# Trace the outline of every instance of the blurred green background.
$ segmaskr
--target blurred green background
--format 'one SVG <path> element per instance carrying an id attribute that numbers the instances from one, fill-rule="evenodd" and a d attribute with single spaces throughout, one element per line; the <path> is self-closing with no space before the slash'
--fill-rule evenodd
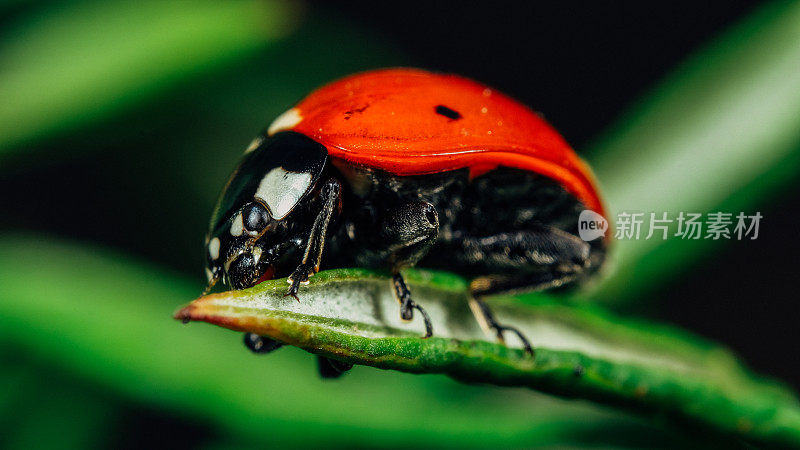
<path id="1" fill-rule="evenodd" d="M 613 210 L 761 211 L 766 218 L 758 241 L 705 242 L 621 243 L 613 275 L 592 298 L 626 314 L 638 314 L 673 322 L 734 347 L 755 369 L 800 385 L 793 283 L 799 242 L 792 230 L 800 217 L 796 179 L 800 138 L 800 22 L 797 3 L 721 3 L 705 5 L 579 5 L 420 3 L 374 5 L 370 2 L 170 1 L 134 2 L 9 1 L 0 4 L 0 334 L 0 447 L 14 448 L 170 447 L 174 448 L 293 447 L 480 447 L 671 448 L 717 445 L 704 435 L 583 401 L 558 399 L 526 390 L 460 384 L 441 376 L 418 376 L 359 367 L 337 382 L 319 380 L 312 357 L 292 347 L 260 359 L 247 353 L 236 333 L 203 325 L 181 326 L 171 320 L 172 311 L 202 291 L 203 235 L 215 197 L 252 136 L 319 84 L 355 71 L 384 66 L 417 66 L 460 73 L 493 85 L 538 109 L 594 164 Z"/>

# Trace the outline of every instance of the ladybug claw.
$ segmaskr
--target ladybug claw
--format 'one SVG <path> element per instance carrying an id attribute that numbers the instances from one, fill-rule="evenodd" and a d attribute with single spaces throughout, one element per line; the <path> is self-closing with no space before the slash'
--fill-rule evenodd
<path id="1" fill-rule="evenodd" d="M 288 292 L 284 295 L 284 299 L 286 297 L 290 297 L 290 296 L 294 298 L 298 303 L 300 302 L 299 298 L 296 293 Z"/>
<path id="2" fill-rule="evenodd" d="M 531 357 L 535 359 L 535 352 L 532 346 L 529 341 L 524 335 L 524 334 L 517 329 L 513 327 L 508 326 L 504 326 L 495 324 L 494 327 L 497 333 L 497 339 L 500 344 L 505 344 L 504 333 L 506 332 L 510 332 L 516 335 L 522 343 L 524 352 Z"/>
<path id="3" fill-rule="evenodd" d="M 291 275 L 287 278 L 287 282 L 291 285 L 288 291 L 284 296 L 285 297 L 290 296 L 294 298 L 299 302 L 299 298 L 297 295 L 300 285 L 309 285 L 309 277 L 314 276 L 314 268 L 308 264 L 300 264 Z"/>
<path id="4" fill-rule="evenodd" d="M 433 329 L 431 321 L 429 316 L 425 310 L 422 307 L 415 303 L 412 303 L 412 308 L 416 309 L 420 312 L 423 317 L 423 319 L 426 331 L 424 336 L 422 336 L 423 339 L 427 339 L 433 335 Z"/>

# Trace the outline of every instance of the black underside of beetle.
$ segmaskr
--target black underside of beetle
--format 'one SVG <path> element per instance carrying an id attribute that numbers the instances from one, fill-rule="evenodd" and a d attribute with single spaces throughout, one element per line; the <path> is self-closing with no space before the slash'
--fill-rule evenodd
<path id="1" fill-rule="evenodd" d="M 518 169 L 502 167 L 469 181 L 468 169 L 418 176 L 397 176 L 372 168 L 350 167 L 347 176 L 329 164 L 318 183 L 331 178 L 342 180 L 341 211 L 331 219 L 320 270 L 349 267 L 365 267 L 381 269 L 400 269 L 411 266 L 453 271 L 469 278 L 488 277 L 498 280 L 498 285 L 485 293 L 528 291 L 574 285 L 596 271 L 604 259 L 605 251 L 602 239 L 586 243 L 578 238 L 578 217 L 584 206 L 554 181 L 540 175 Z M 264 236 L 264 248 L 273 248 L 284 242 L 306 242 L 312 224 L 322 205 L 317 186 L 307 201 L 301 203 L 273 235 Z M 426 203 L 432 205 L 438 215 L 438 232 L 433 240 L 405 251 L 420 251 L 407 262 L 393 254 L 404 239 L 402 232 L 414 226 L 413 220 L 397 223 L 409 216 L 414 206 Z M 286 248 L 275 267 L 275 277 L 287 277 L 294 271 L 303 254 L 303 246 L 291 245 Z M 589 251 L 588 261 L 572 261 L 574 254 L 582 252 L 584 245 Z"/>
<path id="2" fill-rule="evenodd" d="M 600 240 L 586 243 L 578 238 L 578 217 L 584 206 L 555 181 L 540 175 L 518 169 L 502 167 L 471 180 L 467 169 L 419 176 L 398 176 L 370 168 L 350 168 L 346 177 L 334 169 L 326 176 L 349 180 L 343 184 L 342 212 L 330 230 L 322 268 L 353 267 L 391 268 L 402 261 L 392 261 L 391 251 L 404 236 L 395 237 L 392 232 L 398 211 L 423 202 L 431 204 L 438 215 L 438 232 L 415 266 L 452 271 L 471 278 L 488 277 L 498 280 L 498 285 L 485 293 L 534 290 L 573 285 L 595 272 L 604 259 L 604 243 Z M 576 255 L 589 250 L 587 261 L 573 261 Z M 361 192 L 354 192 L 353 185 L 358 185 Z"/>

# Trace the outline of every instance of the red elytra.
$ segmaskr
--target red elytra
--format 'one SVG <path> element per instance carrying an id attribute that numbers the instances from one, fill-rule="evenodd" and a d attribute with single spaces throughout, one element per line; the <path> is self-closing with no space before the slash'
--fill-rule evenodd
<path id="1" fill-rule="evenodd" d="M 296 106 L 299 122 L 287 128 L 306 135 L 327 147 L 330 157 L 354 164 L 380 169 L 400 176 L 429 174 L 468 168 L 473 177 L 502 166 L 528 170 L 554 179 L 589 209 L 606 215 L 591 172 L 556 130 L 530 109 L 505 95 L 471 80 L 454 75 L 433 73 L 416 69 L 385 69 L 356 74 L 328 84 L 313 92 Z M 440 106 L 456 112 L 461 117 L 453 118 L 436 112 Z"/>

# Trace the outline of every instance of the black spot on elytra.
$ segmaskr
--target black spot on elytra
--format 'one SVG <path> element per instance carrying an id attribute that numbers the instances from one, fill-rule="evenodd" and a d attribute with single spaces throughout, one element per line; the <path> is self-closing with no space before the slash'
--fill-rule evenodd
<path id="1" fill-rule="evenodd" d="M 458 120 L 462 118 L 462 115 L 458 112 L 443 105 L 439 105 L 435 107 L 435 112 L 440 115 L 444 116 L 452 120 Z"/>
<path id="2" fill-rule="evenodd" d="M 360 114 L 370 106 L 369 104 L 359 108 L 354 108 L 345 112 L 344 114 L 344 118 L 345 120 L 349 120 L 354 114 L 358 113 Z"/>

